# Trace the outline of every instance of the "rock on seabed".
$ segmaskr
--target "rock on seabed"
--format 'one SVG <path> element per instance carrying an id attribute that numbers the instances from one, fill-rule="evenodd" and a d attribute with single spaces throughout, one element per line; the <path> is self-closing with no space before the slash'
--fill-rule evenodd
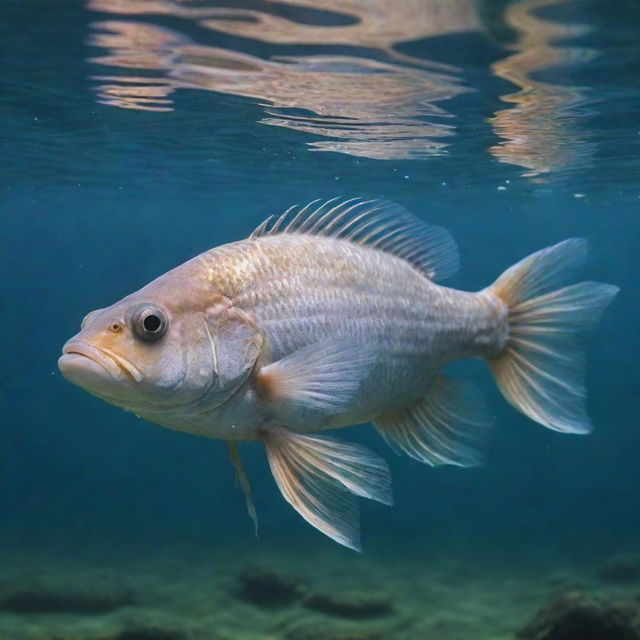
<path id="1" fill-rule="evenodd" d="M 393 600 L 388 594 L 369 593 L 353 590 L 351 591 L 338 591 L 334 593 L 319 593 L 311 594 L 304 600 L 304 607 L 337 617 L 355 619 L 364 619 L 389 615 L 393 613 Z"/>
<path id="2" fill-rule="evenodd" d="M 559 596 L 540 609 L 531 621 L 516 636 L 523 640 L 640 640 L 640 627 L 637 606 L 596 597 L 580 591 L 570 591 Z"/>

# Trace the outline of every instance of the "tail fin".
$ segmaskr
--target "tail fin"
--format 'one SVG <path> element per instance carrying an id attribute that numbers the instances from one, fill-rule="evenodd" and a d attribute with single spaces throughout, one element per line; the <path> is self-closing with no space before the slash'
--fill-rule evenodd
<path id="1" fill-rule="evenodd" d="M 585 408 L 584 355 L 580 347 L 579 334 L 595 324 L 603 311 L 619 290 L 616 286 L 592 282 L 582 282 L 568 286 L 563 286 L 577 276 L 586 259 L 587 243 L 585 239 L 573 238 L 535 253 L 506 270 L 488 290 L 508 305 L 509 332 L 505 347 L 499 355 L 491 357 L 488 361 L 502 393 L 511 404 L 538 423 L 555 430 L 570 433 L 588 433 L 591 427 Z"/>

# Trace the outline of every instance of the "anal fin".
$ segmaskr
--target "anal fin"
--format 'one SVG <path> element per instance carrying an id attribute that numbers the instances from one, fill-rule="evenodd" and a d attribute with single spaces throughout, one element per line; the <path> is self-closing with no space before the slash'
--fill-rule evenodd
<path id="1" fill-rule="evenodd" d="M 386 462 L 362 446 L 338 441 L 323 437 L 297 434 L 282 428 L 272 428 L 263 436 L 271 471 L 284 497 L 305 520 L 336 542 L 355 550 L 360 550 L 359 529 L 359 513 L 356 496 L 368 498 L 388 505 L 392 504 L 390 475 Z"/>
<path id="2" fill-rule="evenodd" d="M 394 449 L 398 449 L 415 459 L 433 466 L 447 464 L 467 467 L 482 464 L 484 447 L 490 424 L 490 420 L 481 397 L 473 385 L 465 381 L 456 380 L 443 375 L 438 375 L 426 395 L 412 406 L 399 411 L 378 417 L 374 423 L 385 439 Z"/>

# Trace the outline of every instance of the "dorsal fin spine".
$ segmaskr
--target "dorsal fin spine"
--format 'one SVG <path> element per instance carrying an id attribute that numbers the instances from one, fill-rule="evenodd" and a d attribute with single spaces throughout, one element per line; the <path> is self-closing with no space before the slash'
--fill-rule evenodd
<path id="1" fill-rule="evenodd" d="M 316 216 L 327 206 L 339 199 L 336 197 L 320 204 L 302 223 L 298 228 L 297 225 L 297 220 L 303 216 L 307 207 L 303 208 L 295 217 L 288 226 L 287 229 L 298 229 L 302 232 L 309 233 L 313 233 L 313 228 L 310 228 L 310 225 L 315 222 L 314 226 L 320 223 L 324 216 L 323 214 L 319 220 L 315 221 Z M 317 200 L 313 202 L 314 204 L 320 200 Z M 333 209 L 329 210 L 333 212 Z"/>
<path id="2" fill-rule="evenodd" d="M 332 231 L 328 235 L 331 237 L 338 237 L 343 230 L 338 226 L 338 229 L 334 228 L 341 223 L 348 214 L 360 207 L 374 201 L 358 201 L 338 213 L 328 224 L 326 228 L 327 231 Z M 340 206 L 344 206 L 345 202 L 335 207 L 329 212 L 326 214 L 330 214 L 340 209 Z M 346 202 L 354 200 L 352 199 Z M 329 219 L 330 215 L 328 215 Z"/>
<path id="3" fill-rule="evenodd" d="M 358 200 L 358 198 L 351 198 L 331 208 L 327 211 L 318 219 L 314 225 L 310 230 L 312 233 L 322 227 L 325 220 L 330 219 L 332 214 L 343 206 L 352 202 Z M 327 204 L 335 202 L 337 198 L 333 198 L 327 202 Z"/>
<path id="4" fill-rule="evenodd" d="M 296 207 L 296 204 L 290 207 L 280 216 L 278 218 L 269 233 L 277 233 L 280 229 L 280 225 L 285 221 L 287 217 Z"/>
<path id="5" fill-rule="evenodd" d="M 371 217 L 371 219 L 364 221 L 361 226 L 358 226 L 358 222 L 364 218 L 366 218 L 369 212 L 368 211 L 362 213 L 347 226 L 344 230 L 348 229 L 350 227 L 354 227 L 346 237 L 346 239 L 353 240 L 356 236 L 375 224 L 384 220 L 389 217 L 383 212 Z M 372 210 L 371 213 L 381 210 L 383 208 L 379 207 Z"/>
<path id="6" fill-rule="evenodd" d="M 263 235 L 266 229 L 273 218 L 273 214 L 264 220 L 252 233 L 249 238 L 252 239 Z"/>
<path id="7" fill-rule="evenodd" d="M 368 209 L 359 213 L 353 218 L 347 221 L 339 228 L 332 233 L 332 237 L 339 237 L 350 228 L 355 226 L 355 228 L 345 239 L 352 240 L 354 231 L 359 231 L 358 225 L 359 221 L 368 216 L 381 209 L 381 207 L 374 207 L 376 208 Z M 341 220 L 357 206 L 355 205 L 348 209 L 339 216 Z M 356 205 L 358 206 L 369 204 L 376 201 L 366 201 Z"/>
<path id="8" fill-rule="evenodd" d="M 384 247 L 384 243 L 400 233 L 402 230 L 401 226 L 396 228 L 392 229 L 386 234 L 377 239 L 376 239 L 371 242 L 371 246 L 382 249 Z M 414 238 L 412 242 L 417 242 Z"/>
<path id="9" fill-rule="evenodd" d="M 295 229 L 298 222 L 311 207 L 316 203 L 321 202 L 321 198 L 319 198 L 312 201 L 305 206 L 301 208 L 295 215 L 285 228 L 284 232 L 289 232 L 294 229 Z"/>
<path id="10" fill-rule="evenodd" d="M 316 199 L 303 206 L 294 205 L 278 216 L 270 216 L 251 234 L 250 239 L 271 235 L 286 234 L 299 234 L 314 235 L 343 240 L 382 251 L 407 262 L 430 279 L 448 277 L 458 268 L 458 257 L 455 244 L 447 231 L 438 227 L 433 227 L 414 217 L 399 205 L 383 200 L 365 200 L 361 198 L 342 199 L 338 197 L 323 201 Z"/>
<path id="11" fill-rule="evenodd" d="M 365 235 L 359 239 L 359 241 L 370 246 L 381 246 L 380 244 L 376 244 L 376 241 L 371 238 L 375 238 L 376 234 L 380 233 L 385 230 L 387 225 L 381 223 L 379 226 L 375 227 Z M 372 225 L 383 222 L 385 219 L 389 219 L 391 217 L 389 213 L 385 214 L 384 213 L 375 217 L 368 223 L 357 230 L 357 234 L 365 230 Z M 384 236 L 380 240 L 400 231 L 402 227 L 397 226 L 391 230 Z M 351 239 L 350 235 L 348 239 Z"/>

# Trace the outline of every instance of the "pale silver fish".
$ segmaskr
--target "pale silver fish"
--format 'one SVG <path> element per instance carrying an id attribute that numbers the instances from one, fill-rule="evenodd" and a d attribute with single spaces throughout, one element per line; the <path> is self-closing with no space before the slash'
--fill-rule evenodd
<path id="1" fill-rule="evenodd" d="M 86 315 L 79 333 L 65 344 L 58 366 L 65 377 L 94 395 L 165 427 L 228 441 L 251 512 L 256 517 L 235 443 L 246 439 L 263 441 L 273 475 L 285 499 L 311 524 L 340 544 L 359 550 L 359 527 L 356 495 L 391 504 L 390 476 L 385 462 L 363 447 L 310 433 L 371 421 L 393 447 L 424 463 L 470 466 L 479 462 L 488 423 L 474 389 L 440 373 L 446 363 L 469 357 L 486 359 L 506 400 L 538 423 L 563 433 L 585 433 L 591 429 L 584 405 L 583 362 L 575 334 L 593 324 L 616 293 L 616 286 L 591 282 L 568 285 L 586 258 L 586 241 L 574 238 L 537 252 L 508 269 L 494 284 L 476 293 L 438 286 L 435 281 L 452 274 L 459 265 L 455 244 L 447 231 L 427 225 L 389 202 L 335 199 L 291 208 L 280 217 L 267 219 L 248 239 L 218 247 L 197 256 L 111 306 Z"/>

